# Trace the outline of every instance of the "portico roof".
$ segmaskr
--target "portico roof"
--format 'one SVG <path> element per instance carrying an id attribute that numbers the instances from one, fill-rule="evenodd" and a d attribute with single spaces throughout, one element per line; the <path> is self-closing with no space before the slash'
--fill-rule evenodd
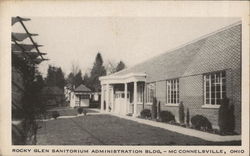
<path id="1" fill-rule="evenodd" d="M 103 76 L 98 79 L 101 81 L 101 84 L 111 84 L 124 83 L 135 82 L 142 81 L 146 81 L 146 74 L 144 73 L 127 73 L 129 74 L 119 75 L 115 75 L 111 74 L 113 75 Z"/>

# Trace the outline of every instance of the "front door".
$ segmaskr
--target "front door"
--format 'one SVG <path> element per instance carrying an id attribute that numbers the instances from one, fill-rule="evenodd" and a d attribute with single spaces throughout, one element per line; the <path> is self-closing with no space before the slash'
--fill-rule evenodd
<path id="1" fill-rule="evenodd" d="M 114 112 L 118 114 L 125 115 L 128 113 L 130 97 L 129 91 L 127 94 L 127 104 L 125 100 L 125 95 L 124 91 L 116 91 L 115 95 L 114 108 Z"/>
<path id="2" fill-rule="evenodd" d="M 80 95 L 80 106 L 83 107 L 89 107 L 89 95 L 87 94 L 82 94 L 84 95 Z"/>

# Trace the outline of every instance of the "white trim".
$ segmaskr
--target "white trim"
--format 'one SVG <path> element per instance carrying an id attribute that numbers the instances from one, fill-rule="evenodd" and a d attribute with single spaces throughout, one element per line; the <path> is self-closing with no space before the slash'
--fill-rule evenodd
<path id="1" fill-rule="evenodd" d="M 215 109 L 219 109 L 220 107 L 220 105 L 214 105 L 210 104 L 209 104 L 202 105 L 202 108 L 206 108 Z"/>
<path id="2" fill-rule="evenodd" d="M 218 103 L 218 99 L 222 99 L 222 92 L 223 94 L 222 88 L 223 84 L 222 79 L 225 78 L 226 80 L 226 76 L 222 77 L 222 73 L 226 71 L 218 71 L 220 72 L 215 72 L 202 75 L 204 76 L 203 82 L 204 80 L 204 92 L 203 90 L 204 98 L 204 105 L 219 105 L 222 103 Z M 214 104 L 212 104 L 212 86 L 214 86 L 214 91 L 213 89 L 214 95 Z M 206 96 L 207 91 L 206 88 L 206 87 L 209 87 L 209 97 Z M 214 82 L 212 85 L 212 76 L 214 76 Z M 219 92 L 218 92 L 217 87 L 219 84 L 220 88 Z M 217 93 L 221 93 L 220 94 L 219 98 L 218 96 L 217 98 Z M 209 81 L 208 86 L 207 86 L 206 81 Z M 217 83 L 217 81 L 218 77 L 219 79 Z M 209 100 L 207 104 L 207 99 Z"/>
<path id="3" fill-rule="evenodd" d="M 212 97 L 211 96 L 211 87 L 212 89 L 211 84 L 211 74 L 209 74 L 209 103 L 211 104 Z M 206 104 L 206 103 L 205 102 L 205 104 Z"/>
<path id="4" fill-rule="evenodd" d="M 142 81 L 145 82 L 146 80 L 146 74 L 144 73 L 129 73 L 129 74 L 117 76 L 116 75 L 112 75 L 99 77 L 99 79 L 101 82 L 101 84 L 110 84 L 125 83 Z"/>
<path id="5" fill-rule="evenodd" d="M 175 78 L 177 79 L 167 80 L 166 83 L 166 103 L 169 104 L 178 104 L 180 100 L 179 97 L 180 92 L 179 91 L 179 78 Z M 172 91 L 174 95 L 174 91 L 176 95 L 172 97 Z M 176 103 L 170 103 L 168 102 L 173 102 L 174 98 Z"/>
<path id="6" fill-rule="evenodd" d="M 166 103 L 165 106 L 178 107 L 179 105 L 179 103 Z"/>
<path id="7" fill-rule="evenodd" d="M 146 102 L 148 103 L 144 103 L 147 105 L 152 105 L 154 103 Z"/>

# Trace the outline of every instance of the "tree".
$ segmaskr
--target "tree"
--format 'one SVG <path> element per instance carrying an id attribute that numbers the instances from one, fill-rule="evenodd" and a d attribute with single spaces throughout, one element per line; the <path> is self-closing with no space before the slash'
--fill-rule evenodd
<path id="1" fill-rule="evenodd" d="M 90 83 L 89 80 L 90 82 L 89 78 L 90 79 L 87 73 L 86 72 L 83 78 L 83 83 L 86 87 L 90 88 Z"/>
<path id="2" fill-rule="evenodd" d="M 153 112 L 151 114 L 153 115 L 151 115 L 152 119 L 156 119 L 157 117 L 157 100 L 155 96 L 153 99 L 152 110 L 151 111 Z"/>
<path id="3" fill-rule="evenodd" d="M 78 73 L 80 69 L 78 63 L 74 62 L 72 62 L 71 65 L 71 72 L 72 72 L 74 76 Z"/>
<path id="4" fill-rule="evenodd" d="M 74 74 L 72 72 L 70 73 L 69 74 L 66 81 L 67 81 L 68 84 L 72 84 L 73 86 L 74 80 Z"/>
<path id="5" fill-rule="evenodd" d="M 106 70 L 106 74 L 109 75 L 116 72 L 116 66 L 117 66 L 114 60 L 107 60 L 105 64 L 104 65 Z"/>
<path id="6" fill-rule="evenodd" d="M 189 108 L 187 108 L 186 119 L 186 123 L 188 127 L 190 123 L 190 115 Z"/>
<path id="7" fill-rule="evenodd" d="M 83 83 L 82 74 L 80 69 L 78 72 L 74 77 L 73 81 L 73 85 L 75 85 L 75 87 L 76 87 Z"/>
<path id="8" fill-rule="evenodd" d="M 184 108 L 183 102 L 181 101 L 179 105 L 179 120 L 182 125 L 184 122 L 185 117 Z"/>
<path id="9" fill-rule="evenodd" d="M 123 61 L 120 61 L 117 66 L 116 68 L 116 72 L 120 71 L 124 69 L 125 69 L 126 66 L 125 65 Z"/>
<path id="10" fill-rule="evenodd" d="M 46 82 L 47 86 L 56 86 L 62 89 L 63 89 L 63 88 L 65 84 L 64 73 L 63 73 L 61 68 L 59 67 L 57 67 L 49 65 L 47 72 Z"/>
<path id="11" fill-rule="evenodd" d="M 234 110 L 234 106 L 232 103 L 230 106 L 230 100 L 228 98 L 224 98 L 222 101 L 222 103 L 219 109 L 218 120 L 220 131 L 223 134 L 233 133 L 235 128 L 235 121 Z"/>
<path id="12" fill-rule="evenodd" d="M 54 67 L 50 65 L 49 66 L 47 71 L 46 84 L 49 86 L 54 86 L 56 82 L 55 71 Z"/>
<path id="13" fill-rule="evenodd" d="M 65 80 L 64 75 L 61 68 L 60 67 L 56 69 L 56 86 L 57 86 L 62 89 L 63 89 L 65 84 Z"/>
<path id="14" fill-rule="evenodd" d="M 99 52 L 96 56 L 94 64 L 90 74 L 91 74 L 90 77 L 90 86 L 91 86 L 90 88 L 95 91 L 100 91 L 101 89 L 100 80 L 99 82 L 99 77 L 102 76 L 106 75 L 106 71 L 104 66 L 103 65 L 103 61 L 102 57 L 100 53 Z"/>

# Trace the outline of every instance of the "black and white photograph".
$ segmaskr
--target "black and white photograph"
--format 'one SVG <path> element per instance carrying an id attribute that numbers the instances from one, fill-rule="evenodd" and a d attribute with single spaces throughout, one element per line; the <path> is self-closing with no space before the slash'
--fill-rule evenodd
<path id="1" fill-rule="evenodd" d="M 10 30 L 9 34 L 10 54 L 10 103 L 4 103 L 10 107 L 10 147 L 12 154 L 37 154 L 96 154 L 109 155 L 113 154 L 164 155 L 192 155 L 237 154 L 246 155 L 243 145 L 250 146 L 244 142 L 247 129 L 244 125 L 249 123 L 244 109 L 248 104 L 243 98 L 246 93 L 241 90 L 246 86 L 244 78 L 245 72 L 243 42 L 245 22 L 241 17 L 233 16 L 205 16 L 201 17 L 163 16 L 56 16 L 39 16 L 16 14 L 8 18 Z M 231 150 L 223 150 L 224 146 Z M 203 150 L 198 149 L 205 146 Z M 173 150 L 168 150 L 170 146 Z M 176 146 L 178 150 L 174 150 Z"/>
<path id="2" fill-rule="evenodd" d="M 12 130 L 12 140 L 14 144 L 63 145 L 241 145 L 241 21 L 237 18 L 33 18 L 16 16 L 12 18 L 13 31 L 11 35 L 12 43 L 12 118 L 13 123 Z"/>

